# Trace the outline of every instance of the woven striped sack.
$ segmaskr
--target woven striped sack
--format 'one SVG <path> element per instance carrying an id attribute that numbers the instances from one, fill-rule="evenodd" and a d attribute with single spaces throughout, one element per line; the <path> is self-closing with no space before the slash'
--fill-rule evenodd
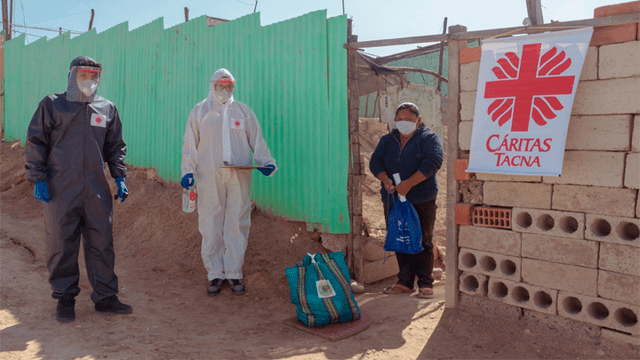
<path id="1" fill-rule="evenodd" d="M 348 322 L 360 319 L 360 311 L 350 286 L 350 276 L 342 252 L 309 254 L 296 265 L 285 270 L 289 285 L 291 301 L 296 307 L 297 318 L 309 327 L 313 327 L 342 322 Z"/>

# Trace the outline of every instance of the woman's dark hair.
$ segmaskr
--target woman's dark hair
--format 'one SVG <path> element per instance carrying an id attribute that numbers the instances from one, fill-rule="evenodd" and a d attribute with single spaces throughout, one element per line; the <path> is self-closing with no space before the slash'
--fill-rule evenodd
<path id="1" fill-rule="evenodd" d="M 419 117 L 419 111 L 418 107 L 414 104 L 410 102 L 403 102 L 397 107 L 396 114 L 396 118 L 400 110 L 407 109 L 410 111 L 417 117 Z"/>

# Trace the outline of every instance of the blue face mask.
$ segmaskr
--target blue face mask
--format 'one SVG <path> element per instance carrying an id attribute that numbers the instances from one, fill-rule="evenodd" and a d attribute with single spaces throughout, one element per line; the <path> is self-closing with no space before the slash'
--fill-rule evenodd
<path id="1" fill-rule="evenodd" d="M 413 133 L 416 129 L 416 123 L 408 121 L 397 121 L 395 124 L 400 133 L 404 135 L 409 135 Z"/>

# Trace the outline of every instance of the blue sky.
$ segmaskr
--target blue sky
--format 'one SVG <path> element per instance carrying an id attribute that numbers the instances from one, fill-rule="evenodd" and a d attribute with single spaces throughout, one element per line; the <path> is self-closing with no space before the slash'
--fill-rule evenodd
<path id="1" fill-rule="evenodd" d="M 444 17 L 448 17 L 448 25 L 466 25 L 469 31 L 497 28 L 520 26 L 527 15 L 525 0 L 396 0 L 392 1 L 376 0 L 344 0 L 344 12 L 353 19 L 354 31 L 360 41 L 364 41 L 437 34 L 441 33 Z M 99 33 L 118 24 L 128 21 L 131 30 L 163 16 L 165 28 L 184 22 L 184 7 L 189 7 L 189 19 L 204 15 L 232 20 L 254 12 L 255 0 L 185 0 L 181 1 L 171 0 L 14 0 L 14 24 L 32 27 L 69 30 L 76 32 L 87 32 L 92 8 L 96 11 L 93 26 Z M 258 0 L 257 8 L 263 26 L 293 18 L 313 11 L 326 9 L 328 18 L 343 14 L 342 0 Z M 544 22 L 552 20 L 565 21 L 593 18 L 593 8 L 624 2 L 624 0 L 542 0 Z M 365 49 L 370 53 L 383 56 L 430 44 L 422 44 L 388 47 L 380 47 Z M 28 44 L 45 35 L 49 38 L 59 36 L 57 32 L 26 28 Z M 26 32 L 24 27 L 15 27 L 18 31 Z"/>

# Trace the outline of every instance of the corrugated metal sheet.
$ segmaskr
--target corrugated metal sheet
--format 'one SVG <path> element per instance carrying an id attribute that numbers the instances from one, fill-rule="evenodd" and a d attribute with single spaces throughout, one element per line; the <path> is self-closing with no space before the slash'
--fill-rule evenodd
<path id="1" fill-rule="evenodd" d="M 43 39 L 25 46 L 23 35 L 6 43 L 6 113 L 5 135 L 8 140 L 20 138 L 23 145 L 29 121 L 40 99 L 51 93 L 65 91 L 69 62 L 79 54 L 90 56 L 101 62 L 105 70 L 98 93 L 117 104 L 123 123 L 124 138 L 128 146 L 127 163 L 138 166 L 156 168 L 164 180 L 179 181 L 182 138 L 190 109 L 208 95 L 210 75 L 218 68 L 227 67 L 238 80 L 234 97 L 253 108 L 262 127 L 263 134 L 280 169 L 272 179 L 255 174 L 252 197 L 260 207 L 277 216 L 303 221 L 328 233 L 346 233 L 350 231 L 347 200 L 348 151 L 346 50 L 342 47 L 346 40 L 346 16 L 326 19 L 326 11 L 317 11 L 300 17 L 264 27 L 260 26 L 259 13 L 208 28 L 204 16 L 165 30 L 161 19 L 129 32 L 126 22 L 97 35 L 94 30 L 72 39 L 68 33 L 48 41 Z"/>

